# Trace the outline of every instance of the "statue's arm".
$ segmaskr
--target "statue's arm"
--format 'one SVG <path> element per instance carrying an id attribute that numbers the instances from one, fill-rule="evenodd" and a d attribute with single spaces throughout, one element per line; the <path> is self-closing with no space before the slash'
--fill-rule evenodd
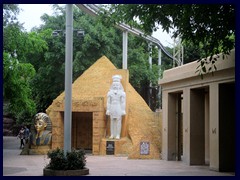
<path id="1" fill-rule="evenodd" d="M 126 96 L 125 92 L 123 92 L 121 98 L 121 103 L 122 115 L 125 115 L 126 113 Z"/>
<path id="2" fill-rule="evenodd" d="M 110 111 L 111 99 L 110 93 L 108 93 L 107 96 L 107 108 L 106 115 L 110 115 Z"/>

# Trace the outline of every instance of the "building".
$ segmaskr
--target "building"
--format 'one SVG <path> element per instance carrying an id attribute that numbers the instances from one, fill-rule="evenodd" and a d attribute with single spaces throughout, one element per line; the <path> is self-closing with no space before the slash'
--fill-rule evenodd
<path id="1" fill-rule="evenodd" d="M 222 55 L 214 56 L 219 59 L 216 63 L 217 70 L 212 74 L 205 74 L 202 80 L 201 76 L 195 73 L 198 65 L 197 61 L 178 67 L 165 71 L 159 83 L 162 88 L 163 109 L 162 134 L 162 159 L 169 160 L 181 160 L 185 163 L 191 165 L 209 165 L 209 168 L 218 171 L 235 171 L 235 99 L 235 50 L 232 50 L 230 54 L 223 59 Z"/>

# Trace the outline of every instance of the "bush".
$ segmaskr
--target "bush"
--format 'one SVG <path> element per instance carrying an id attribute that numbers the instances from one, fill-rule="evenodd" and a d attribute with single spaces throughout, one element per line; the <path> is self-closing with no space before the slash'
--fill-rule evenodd
<path id="1" fill-rule="evenodd" d="M 55 150 L 49 151 L 47 155 L 50 160 L 49 164 L 47 166 L 48 169 L 57 170 L 73 170 L 82 169 L 84 168 L 86 164 L 86 160 L 85 153 L 83 149 L 77 150 L 73 149 L 71 152 L 67 152 L 66 157 L 64 155 L 64 150 L 58 148 Z"/>

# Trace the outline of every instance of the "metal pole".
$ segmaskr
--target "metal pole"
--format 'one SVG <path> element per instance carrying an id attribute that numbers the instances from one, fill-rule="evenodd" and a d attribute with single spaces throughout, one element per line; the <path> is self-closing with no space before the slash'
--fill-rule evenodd
<path id="1" fill-rule="evenodd" d="M 72 54 L 73 48 L 73 5 L 71 4 L 67 4 L 66 7 L 66 32 L 65 51 L 65 100 L 64 119 L 64 154 L 66 157 L 66 153 L 71 151 L 71 136 L 72 116 L 72 62 L 73 56 Z"/>
<path id="2" fill-rule="evenodd" d="M 158 80 L 162 79 L 161 78 L 161 72 L 163 69 L 161 65 L 162 65 L 162 55 L 161 50 L 162 49 L 158 48 L 158 66 L 160 67 L 159 72 L 159 79 Z M 159 103 L 159 107 L 157 107 L 161 109 L 162 107 L 162 94 L 161 90 L 162 92 L 161 87 L 159 84 L 158 96 L 157 94 L 158 98 L 157 96 Z"/>
<path id="3" fill-rule="evenodd" d="M 123 57 L 122 62 L 122 67 L 123 69 L 127 69 L 127 57 L 128 43 L 128 32 L 127 31 L 123 31 L 123 55 L 122 59 Z"/>
<path id="4" fill-rule="evenodd" d="M 149 42 L 148 46 L 149 52 L 149 65 L 151 72 L 152 70 L 152 42 Z M 152 99 L 151 101 L 152 93 L 152 82 L 150 82 L 149 87 L 149 97 L 148 97 L 149 99 L 148 104 L 149 102 L 149 106 L 151 109 Z"/>
<path id="5" fill-rule="evenodd" d="M 152 43 L 151 41 L 148 45 L 149 51 L 149 64 L 151 70 L 152 68 Z"/>
<path id="6" fill-rule="evenodd" d="M 175 58 L 176 52 L 175 54 L 176 43 L 176 39 L 174 37 L 174 42 L 173 55 L 173 62 L 172 67 L 175 67 Z"/>
<path id="7" fill-rule="evenodd" d="M 182 50 L 181 48 L 182 52 L 182 64 L 181 65 L 185 64 L 184 63 L 184 48 L 182 44 L 181 43 Z"/>
<path id="8" fill-rule="evenodd" d="M 158 48 L 158 66 L 160 67 L 159 72 L 159 81 L 161 79 L 160 74 L 162 69 L 161 64 L 162 66 L 162 57 L 161 50 L 162 49 Z"/>

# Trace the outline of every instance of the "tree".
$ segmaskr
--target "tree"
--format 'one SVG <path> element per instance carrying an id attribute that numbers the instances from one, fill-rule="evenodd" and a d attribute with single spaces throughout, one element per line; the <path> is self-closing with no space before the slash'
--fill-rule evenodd
<path id="1" fill-rule="evenodd" d="M 182 44 L 184 48 L 184 64 L 198 60 L 205 56 L 205 52 L 204 51 L 201 47 L 203 46 L 199 44 L 199 45 L 194 44 L 191 42 L 187 41 L 183 41 Z"/>
<path id="2" fill-rule="evenodd" d="M 49 34 L 41 37 L 47 42 L 48 50 L 38 55 L 29 62 L 34 65 L 37 73 L 33 79 L 32 88 L 33 88 L 34 96 L 38 111 L 44 111 L 52 102 L 64 89 L 64 77 L 65 55 L 65 38 L 63 33 L 65 29 L 65 8 L 55 5 L 53 9 L 57 12 L 52 16 L 45 14 L 41 17 L 44 23 L 40 28 L 33 29 L 40 34 L 46 31 L 53 32 L 53 30 L 61 30 L 60 35 L 56 37 L 54 37 Z M 122 40 L 121 31 L 113 27 L 105 26 L 102 19 L 94 18 L 82 12 L 78 8 L 74 7 L 73 12 L 73 23 L 74 29 L 83 29 L 85 32 L 85 36 L 80 39 L 74 32 L 73 39 L 73 81 L 78 77 L 98 59 L 104 55 L 108 57 L 117 68 L 122 68 Z M 152 74 L 152 72 L 149 68 L 148 61 L 148 56 L 147 43 L 140 38 L 139 37 L 129 36 L 129 48 L 128 65 L 130 73 L 130 82 L 142 95 L 142 87 L 145 86 L 156 77 L 158 77 L 158 73 Z"/>
<path id="3" fill-rule="evenodd" d="M 3 65 L 4 69 L 3 70 L 3 82 L 4 80 L 3 89 L 3 93 L 4 101 L 9 103 L 7 108 L 8 112 L 12 114 L 12 116 L 16 118 L 17 122 L 17 124 L 27 123 L 31 122 L 31 118 L 36 111 L 34 102 L 31 98 L 31 90 L 29 86 L 29 82 L 34 75 L 35 74 L 35 70 L 31 64 L 27 63 L 19 63 L 17 59 L 13 57 L 8 53 L 4 52 Z"/>
<path id="4" fill-rule="evenodd" d="M 204 52 L 201 57 L 202 58 L 210 56 L 210 60 L 205 59 L 199 60 L 200 64 L 199 68 L 196 72 L 203 74 L 207 72 L 206 68 L 206 64 L 210 63 L 213 65 L 207 71 L 213 71 L 214 63 L 218 60 L 212 56 L 219 53 L 228 54 L 235 46 L 235 4 L 113 4 L 108 10 L 103 12 L 103 13 L 111 16 L 112 22 L 124 22 L 130 24 L 138 23 L 141 28 L 148 34 L 151 34 L 152 32 L 157 30 L 157 26 L 161 24 L 164 30 L 168 32 L 173 31 L 173 37 L 177 37 L 179 36 L 185 41 L 192 43 L 196 46 L 201 45 Z"/>
<path id="5" fill-rule="evenodd" d="M 17 4 L 3 4 L 3 27 L 7 26 L 10 22 L 12 24 L 17 22 L 18 24 L 17 19 L 17 15 L 19 14 L 20 10 Z"/>
<path id="6" fill-rule="evenodd" d="M 40 28 L 33 29 L 39 34 L 44 34 L 46 35 L 41 37 L 47 42 L 48 50 L 41 55 L 37 55 L 39 60 L 35 58 L 30 61 L 34 66 L 37 72 L 36 76 L 33 79 L 32 87 L 38 111 L 44 111 L 52 102 L 64 89 L 64 77 L 65 55 L 65 38 L 64 34 L 65 26 L 65 8 L 55 5 L 54 6 L 55 15 L 51 16 L 44 14 L 41 18 L 44 23 Z M 116 32 L 111 28 L 103 27 L 101 23 L 84 14 L 78 8 L 74 7 L 73 13 L 74 23 L 74 29 L 83 29 L 85 32 L 85 36 L 81 38 L 76 35 L 76 33 L 73 34 L 73 82 L 78 77 L 99 58 L 103 55 L 105 55 L 110 58 L 112 57 L 114 64 L 119 64 L 119 54 L 120 48 L 116 48 L 116 44 L 120 44 L 119 39 L 114 37 Z M 60 36 L 54 37 L 50 34 L 55 30 L 60 30 Z"/>
<path id="7" fill-rule="evenodd" d="M 8 104 L 7 110 L 16 120 L 17 124 L 30 123 L 32 117 L 36 112 L 36 105 L 33 99 L 32 94 L 32 89 L 30 85 L 32 79 L 35 75 L 35 70 L 32 64 L 28 62 L 28 58 L 35 53 L 41 52 L 47 48 L 45 43 L 39 38 L 37 34 L 32 33 L 28 34 L 27 32 L 22 31 L 23 27 L 19 23 L 17 19 L 17 15 L 20 10 L 16 4 L 4 4 L 3 9 L 4 13 L 3 14 L 4 23 L 3 30 L 3 87 L 3 93 L 4 103 Z"/>

